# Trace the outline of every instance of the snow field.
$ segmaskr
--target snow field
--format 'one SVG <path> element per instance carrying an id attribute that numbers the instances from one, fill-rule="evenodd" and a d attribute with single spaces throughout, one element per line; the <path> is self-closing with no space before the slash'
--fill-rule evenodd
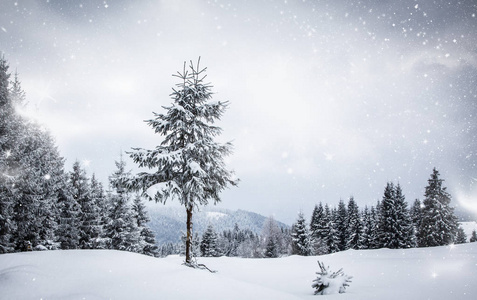
<path id="1" fill-rule="evenodd" d="M 184 257 L 174 256 L 163 258 L 155 258 L 127 252 L 104 250 L 80 250 L 33 252 L 0 255 L 0 299 L 213 299 L 399 299 L 477 299 L 477 242 L 462 245 L 401 250 L 380 249 L 376 250 L 351 250 L 329 255 L 311 257 L 293 256 L 274 259 L 251 259 L 220 257 L 216 258 L 200 258 L 199 262 L 219 272 L 215 273 L 181 266 Z M 323 261 L 333 272 L 342 267 L 345 274 L 354 276 L 345 294 L 315 296 L 311 285 L 319 268 L 316 260 Z"/>

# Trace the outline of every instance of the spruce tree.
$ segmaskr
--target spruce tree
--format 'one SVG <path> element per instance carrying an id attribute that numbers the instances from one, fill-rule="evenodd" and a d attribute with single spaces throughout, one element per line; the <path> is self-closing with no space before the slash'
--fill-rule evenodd
<path id="1" fill-rule="evenodd" d="M 393 182 L 388 182 L 385 189 L 383 198 L 381 204 L 378 227 L 379 244 L 379 248 L 385 247 L 388 248 L 398 248 L 394 241 L 396 231 L 395 226 L 396 209 L 395 200 L 395 191 Z"/>
<path id="2" fill-rule="evenodd" d="M 416 199 L 410 209 L 410 216 L 414 227 L 414 231 L 417 239 L 417 234 L 421 224 L 422 216 L 422 206 L 423 206 L 420 200 L 418 199 Z"/>
<path id="3" fill-rule="evenodd" d="M 325 228 L 325 239 L 327 247 L 328 253 L 334 253 L 340 251 L 339 248 L 339 244 L 340 240 L 338 231 L 336 225 L 334 221 L 334 217 L 335 213 L 332 212 L 329 208 L 328 204 L 326 204 L 325 207 L 325 211 L 324 215 L 326 227 Z"/>
<path id="4" fill-rule="evenodd" d="M 362 241 L 362 237 L 364 228 L 362 220 L 360 215 L 359 208 L 353 197 L 350 197 L 348 204 L 347 225 L 346 231 L 347 229 L 347 238 L 346 249 L 363 249 Z"/>
<path id="5" fill-rule="evenodd" d="M 456 216 L 454 214 L 454 209 L 450 206 L 451 196 L 443 185 L 444 180 L 439 178 L 439 172 L 434 168 L 425 191 L 422 210 L 422 219 L 418 235 L 418 247 L 429 247 L 445 245 L 453 243 L 455 239 L 458 225 Z"/>
<path id="6" fill-rule="evenodd" d="M 99 209 L 95 200 L 91 194 L 91 187 L 88 179 L 86 175 L 86 171 L 82 169 L 80 163 L 76 160 L 73 165 L 73 169 L 69 176 L 69 181 L 71 188 L 71 192 L 73 197 L 80 206 L 79 215 L 80 248 L 85 249 L 91 249 L 95 248 L 96 242 L 99 236 L 101 230 L 100 223 Z"/>
<path id="7" fill-rule="evenodd" d="M 336 213 L 334 217 L 334 221 L 336 228 L 339 240 L 338 245 L 339 250 L 341 251 L 346 250 L 346 246 L 348 238 L 347 233 L 347 226 L 348 214 L 345 203 L 342 199 L 340 199 Z"/>
<path id="8" fill-rule="evenodd" d="M 141 253 L 140 233 L 130 208 L 129 204 L 130 194 L 125 185 L 125 183 L 131 176 L 130 171 L 126 171 L 126 163 L 121 156 L 120 161 L 115 161 L 117 169 L 109 178 L 111 186 L 114 188 L 114 193 L 110 194 L 111 205 L 107 224 L 105 224 L 105 236 L 108 240 L 108 248 L 113 249 Z"/>
<path id="9" fill-rule="evenodd" d="M 262 245 L 264 253 L 263 256 L 269 258 L 273 258 L 278 257 L 283 251 L 282 246 L 283 248 L 283 241 L 282 234 L 281 230 L 272 215 L 265 220 L 261 233 L 262 241 Z"/>
<path id="10" fill-rule="evenodd" d="M 292 227 L 292 254 L 300 255 L 304 256 L 308 256 L 312 254 L 310 235 L 307 227 L 305 219 L 303 213 L 300 212 L 297 219 L 296 223 Z"/>
<path id="11" fill-rule="evenodd" d="M 193 211 L 201 205 L 206 205 L 212 200 L 216 205 L 220 200 L 219 193 L 230 185 L 236 185 L 238 181 L 233 178 L 233 173 L 225 168 L 224 157 L 231 153 L 231 143 L 221 144 L 213 140 L 222 132 L 221 128 L 213 125 L 223 114 L 228 106 L 228 102 L 212 101 L 211 85 L 204 83 L 206 69 L 200 69 L 200 59 L 196 66 L 191 63 L 187 70 L 184 62 L 184 70 L 176 75 L 181 81 L 171 95 L 173 100 L 172 106 L 164 107 L 166 114 L 154 113 L 155 118 L 146 122 L 159 134 L 164 136 L 164 140 L 154 150 L 148 150 L 136 148 L 129 155 L 138 166 L 152 169 L 153 173 L 143 172 L 139 173 L 128 184 L 130 189 L 141 190 L 144 196 L 151 200 L 163 203 L 168 199 L 177 198 L 186 210 L 186 264 L 192 265 L 190 249 L 192 237 L 192 219 Z"/>
<path id="12" fill-rule="evenodd" d="M 202 236 L 202 241 L 201 239 L 200 247 L 201 255 L 204 257 L 214 257 L 219 255 L 217 247 L 218 237 L 212 225 L 209 224 L 206 230 Z"/>
<path id="13" fill-rule="evenodd" d="M 10 232 L 13 243 L 16 250 L 22 250 L 25 242 L 28 241 L 33 247 L 37 246 L 50 248 L 54 248 L 53 242 L 55 238 L 56 222 L 56 209 L 55 205 L 58 198 L 58 191 L 64 182 L 63 171 L 63 161 L 49 133 L 43 129 L 36 123 L 24 118 L 17 113 L 14 107 L 25 104 L 25 94 L 22 89 L 17 74 L 8 91 L 8 98 L 1 111 L 2 117 L 7 118 L 1 121 L 7 122 L 6 126 L 0 125 L 5 134 L 2 140 L 6 142 L 0 148 L 6 149 L 3 164 L 0 161 L 0 171 L 6 180 L 7 185 L 0 183 L 1 190 L 10 194 L 10 198 L 6 201 L 10 209 L 10 225 L 14 225 L 14 230 Z"/>
<path id="14" fill-rule="evenodd" d="M 15 188 L 17 171 L 19 167 L 20 150 L 22 133 L 20 118 L 15 113 L 10 91 L 10 73 L 8 72 L 9 66 L 3 55 L 0 59 L 0 253 L 13 252 L 15 245 L 12 240 L 16 230 L 16 225 L 13 219 L 14 199 L 17 195 L 17 191 Z"/>
<path id="15" fill-rule="evenodd" d="M 417 242 L 416 242 L 414 225 L 413 224 L 404 194 L 402 193 L 402 189 L 399 182 L 395 189 L 395 196 L 396 214 L 396 225 L 397 235 L 396 233 L 397 244 L 399 248 L 412 248 L 417 246 Z"/>
<path id="16" fill-rule="evenodd" d="M 57 223 L 57 210 L 56 206 L 59 196 L 59 191 L 66 188 L 66 177 L 63 170 L 64 162 L 57 149 L 49 133 L 39 128 L 38 124 L 30 123 L 25 126 L 27 133 L 24 139 L 22 158 L 19 160 L 22 166 L 19 170 L 16 185 L 17 194 L 14 212 L 17 231 L 16 241 L 20 244 L 22 240 L 29 240 L 33 246 L 43 246 L 49 248 L 56 248 L 53 244 Z"/>
<path id="17" fill-rule="evenodd" d="M 373 222 L 369 208 L 366 205 L 362 213 L 363 229 L 363 231 L 360 239 L 361 249 L 372 249 L 372 242 L 371 238 L 373 230 L 375 230 L 373 226 Z"/>
<path id="18" fill-rule="evenodd" d="M 319 255 L 328 253 L 328 247 L 326 242 L 327 230 L 328 232 L 327 225 L 327 221 L 325 215 L 325 211 L 321 202 L 317 205 L 315 205 L 310 222 L 310 232 L 313 254 Z"/>
<path id="19" fill-rule="evenodd" d="M 6 60 L 1 56 L 0 61 L 0 252 L 9 252 L 14 249 L 21 250 L 27 240 L 33 247 L 37 246 L 53 249 L 57 222 L 57 213 L 56 204 L 59 198 L 59 191 L 64 188 L 65 180 L 63 168 L 64 162 L 58 151 L 50 134 L 34 122 L 21 116 L 16 110 L 26 104 L 26 98 L 17 73 L 11 82 Z"/>
<path id="20" fill-rule="evenodd" d="M 148 223 L 150 220 L 145 206 L 139 194 L 138 193 L 134 199 L 131 209 L 132 216 L 136 221 L 137 227 L 140 233 L 141 243 L 142 250 L 141 253 L 152 256 L 157 256 L 157 252 L 158 250 L 156 245 L 154 232 L 149 228 Z"/>
<path id="21" fill-rule="evenodd" d="M 460 225 L 457 229 L 456 237 L 455 242 L 455 244 L 462 244 L 467 242 L 467 237 L 464 230 Z"/>
<path id="22" fill-rule="evenodd" d="M 399 184 L 396 187 L 392 182 L 388 182 L 386 187 L 381 205 L 378 227 L 379 235 L 379 247 L 384 247 L 394 249 L 415 247 L 414 229 L 405 200 L 402 190 Z"/>
<path id="23" fill-rule="evenodd" d="M 60 245 L 60 249 L 77 249 L 79 246 L 80 233 L 79 230 L 80 224 L 79 220 L 80 210 L 80 206 L 71 194 L 70 189 L 63 189 L 60 193 L 57 204 L 58 212 L 59 213 L 57 218 L 58 222 L 57 232 L 56 233 L 57 237 L 57 241 Z"/>
<path id="24" fill-rule="evenodd" d="M 471 236 L 469 241 L 472 242 L 477 242 L 477 231 L 474 229 L 472 232 Z"/>
<path id="25" fill-rule="evenodd" d="M 104 232 L 106 223 L 107 224 L 110 222 L 109 217 L 109 212 L 111 208 L 110 201 L 111 197 L 107 197 L 104 190 L 102 183 L 97 180 L 94 172 L 91 177 L 90 184 L 90 195 L 93 202 L 96 208 L 98 216 L 97 220 L 98 228 L 98 238 L 96 238 L 94 245 L 94 249 L 106 249 L 108 241 L 106 237 Z"/>

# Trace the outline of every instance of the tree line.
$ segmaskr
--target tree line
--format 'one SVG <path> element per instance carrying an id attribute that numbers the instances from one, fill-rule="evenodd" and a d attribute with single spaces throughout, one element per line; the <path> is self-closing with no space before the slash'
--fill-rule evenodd
<path id="1" fill-rule="evenodd" d="M 381 248 L 400 249 L 438 246 L 465 243 L 467 238 L 454 213 L 454 209 L 450 205 L 451 197 L 444 186 L 438 170 L 434 169 L 428 181 L 428 185 L 425 189 L 425 197 L 422 202 L 417 198 L 409 208 L 400 184 L 387 183 L 382 199 L 377 201 L 376 205 L 360 209 L 352 196 L 347 203 L 341 199 L 336 207 L 331 207 L 327 204 L 319 203 L 313 209 L 309 224 L 306 220 L 304 214 L 300 212 L 296 221 L 290 228 L 280 228 L 272 217 L 267 218 L 259 235 L 246 229 L 242 229 L 236 224 L 234 229 L 218 232 L 210 224 L 200 238 L 196 233 L 192 242 L 193 255 L 197 257 L 232 256 L 251 258 L 270 258 L 291 255 L 322 255 L 350 249 L 377 249 Z M 179 254 L 183 252 L 182 243 L 175 246 L 168 244 L 160 250 L 162 255 Z M 477 242 L 477 233 L 473 231 L 470 242 Z"/>
<path id="2" fill-rule="evenodd" d="M 119 184 L 119 179 L 131 176 L 125 169 L 125 163 L 122 159 L 116 163 L 117 170 L 109 177 L 110 187 L 107 191 L 94 175 L 88 177 L 78 161 L 74 162 L 71 172 L 64 171 L 65 160 L 61 156 L 50 133 L 42 128 L 39 124 L 21 114 L 26 105 L 26 98 L 16 72 L 12 78 L 6 59 L 1 56 L 0 61 L 0 253 L 4 253 L 35 249 L 39 250 L 50 249 L 110 249 L 125 250 L 152 255 L 156 255 L 157 251 L 154 235 L 147 225 L 148 219 L 147 213 L 141 198 L 137 196 L 132 200 L 132 194 Z"/>
<path id="3" fill-rule="evenodd" d="M 464 230 L 459 225 L 453 209 L 450 205 L 451 197 L 443 185 L 444 180 L 439 178 L 439 172 L 434 168 L 426 187 L 423 201 L 416 199 L 409 208 L 399 184 L 395 185 L 391 182 L 387 182 L 382 200 L 377 201 L 377 205 L 360 209 L 352 196 L 346 205 L 341 199 L 336 209 L 320 203 L 314 207 L 309 226 L 301 212 L 298 217 L 296 222 L 292 227 L 292 253 L 300 255 L 317 255 L 337 252 L 349 249 L 376 249 L 380 248 L 401 249 L 419 247 L 429 247 L 465 243 L 466 237 Z"/>

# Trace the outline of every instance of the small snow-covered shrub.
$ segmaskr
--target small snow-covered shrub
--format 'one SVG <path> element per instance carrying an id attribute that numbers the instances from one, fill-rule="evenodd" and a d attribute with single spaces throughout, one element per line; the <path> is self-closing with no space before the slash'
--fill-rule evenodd
<path id="1" fill-rule="evenodd" d="M 324 264 L 317 261 L 320 268 L 320 272 L 315 272 L 318 276 L 313 282 L 312 286 L 315 290 L 314 295 L 327 295 L 331 294 L 344 293 L 346 288 L 349 284 L 351 282 L 352 276 L 345 275 L 341 269 L 336 272 L 330 272 L 329 267 L 325 268 Z"/>
<path id="2" fill-rule="evenodd" d="M 49 249 L 43 245 L 38 245 L 34 247 L 34 250 L 37 251 L 45 251 Z"/>

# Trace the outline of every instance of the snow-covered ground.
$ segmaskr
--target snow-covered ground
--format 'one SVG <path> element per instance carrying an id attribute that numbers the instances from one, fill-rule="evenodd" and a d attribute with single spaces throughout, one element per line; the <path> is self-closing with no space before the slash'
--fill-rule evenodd
<path id="1" fill-rule="evenodd" d="M 159 259 L 126 252 L 93 250 L 50 251 L 9 254 L 0 255 L 0 299 L 213 299 L 393 299 L 477 299 L 477 243 L 452 246 L 401 250 L 390 249 L 351 251 L 317 257 L 305 257 L 293 256 L 275 259 L 202 258 L 198 261 L 219 272 L 215 273 L 181 266 L 182 257 L 174 256 Z M 311 285 L 319 268 L 316 260 L 322 261 L 334 271 L 342 267 L 347 275 L 353 275 L 352 282 L 345 295 L 315 296 Z"/>

